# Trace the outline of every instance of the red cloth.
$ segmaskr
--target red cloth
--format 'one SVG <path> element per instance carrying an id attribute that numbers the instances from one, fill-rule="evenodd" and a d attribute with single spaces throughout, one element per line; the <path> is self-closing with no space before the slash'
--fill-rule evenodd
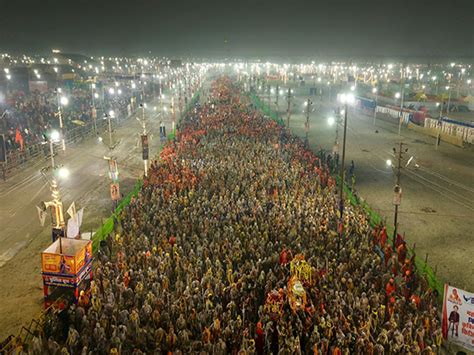
<path id="1" fill-rule="evenodd" d="M 287 253 L 286 249 L 283 249 L 280 254 L 279 261 L 280 265 L 286 265 L 288 261 L 287 258 Z"/>
<path id="2" fill-rule="evenodd" d="M 264 354 L 265 338 L 264 329 L 263 331 L 262 326 L 260 322 L 258 322 L 257 325 L 256 331 L 256 335 L 257 335 L 255 340 L 256 350 L 257 354 Z"/>
<path id="3" fill-rule="evenodd" d="M 385 287 L 386 292 L 386 296 L 389 297 L 395 292 L 395 283 L 391 284 L 393 283 L 388 282 L 386 285 L 386 289 Z"/>
<path id="4" fill-rule="evenodd" d="M 20 144 L 20 150 L 23 151 L 24 147 L 24 143 L 23 138 L 19 129 L 18 128 L 16 129 L 15 142 Z"/>
<path id="5" fill-rule="evenodd" d="M 382 248 L 384 248 L 388 237 L 386 230 L 386 227 L 384 227 L 381 232 L 380 235 L 380 244 Z"/>

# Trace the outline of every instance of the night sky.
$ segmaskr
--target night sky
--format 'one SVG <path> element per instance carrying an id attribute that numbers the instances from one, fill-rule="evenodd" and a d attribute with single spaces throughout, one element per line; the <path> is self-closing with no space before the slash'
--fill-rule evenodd
<path id="1" fill-rule="evenodd" d="M 150 51 L 152 55 L 225 57 L 290 57 L 373 56 L 474 57 L 474 0 L 448 0 L 444 1 L 406 0 L 393 1 L 377 0 L 314 0 L 310 1 L 288 0 L 259 1 L 255 0 L 216 1 L 212 0 L 189 1 L 169 0 L 164 1 L 148 0 L 0 0 L 0 51 L 33 52 L 47 53 L 52 48 L 59 48 L 67 52 L 80 52 L 91 55 L 101 54 L 112 55 L 143 55 Z"/>

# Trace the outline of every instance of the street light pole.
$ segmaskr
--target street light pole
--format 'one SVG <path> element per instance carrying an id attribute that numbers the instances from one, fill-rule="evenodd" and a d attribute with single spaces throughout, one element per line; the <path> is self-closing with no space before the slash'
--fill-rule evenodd
<path id="1" fill-rule="evenodd" d="M 397 236 L 398 222 L 398 208 L 401 202 L 401 189 L 400 185 L 401 173 L 401 166 L 403 151 L 402 149 L 404 144 L 401 141 L 399 144 L 398 156 L 398 160 L 396 176 L 397 180 L 396 179 L 396 184 L 394 188 L 394 196 L 393 203 L 395 207 L 394 212 L 394 231 L 392 243 L 393 248 L 395 251 L 396 240 Z M 394 153 L 398 153 L 394 147 Z"/>
<path id="2" fill-rule="evenodd" d="M 142 105 L 142 126 L 143 132 L 142 134 L 145 138 L 147 134 L 146 127 L 145 108 L 145 105 Z M 147 177 L 148 175 L 148 159 L 144 159 L 144 176 Z M 161 89 L 160 90 L 161 92 Z"/>
<path id="3" fill-rule="evenodd" d="M 446 114 L 448 118 L 450 116 L 448 116 L 449 114 L 450 107 L 451 93 L 451 86 L 447 86 L 446 88 L 448 91 L 448 100 Z"/>
<path id="4" fill-rule="evenodd" d="M 64 132 L 62 114 L 62 104 L 67 104 L 67 98 L 60 97 L 60 92 L 61 92 L 60 88 L 57 88 L 56 91 L 57 95 L 58 107 L 58 116 L 60 125 L 62 144 L 62 150 L 65 151 L 66 149 L 64 136 Z"/>
<path id="5" fill-rule="evenodd" d="M 288 88 L 287 101 L 288 104 L 287 109 L 287 127 L 289 130 L 290 126 L 291 108 L 291 90 L 292 89 Z"/>
<path id="6" fill-rule="evenodd" d="M 404 82 L 404 66 L 402 69 L 401 88 L 401 98 L 400 105 L 399 124 L 398 134 L 400 137 L 401 133 L 401 125 L 403 118 L 403 114 L 404 96 L 404 91 L 405 87 Z"/>
<path id="7" fill-rule="evenodd" d="M 308 97 L 306 105 L 307 107 L 306 113 L 305 132 L 305 146 L 308 147 L 308 143 L 309 125 L 309 120 L 310 110 L 312 103 L 310 99 Z"/>
<path id="8" fill-rule="evenodd" d="M 97 113 L 95 105 L 95 95 L 96 93 L 94 92 L 95 86 L 94 82 L 92 85 L 91 83 L 91 91 L 92 109 L 92 115 L 94 127 L 94 131 L 97 136 L 97 124 L 96 120 L 97 116 Z"/>
<path id="9" fill-rule="evenodd" d="M 342 156 L 341 160 L 340 179 L 340 183 L 339 200 L 340 204 L 339 209 L 340 207 L 340 212 L 341 224 L 343 220 L 344 202 L 343 197 L 343 193 L 345 174 L 345 153 L 346 143 L 347 121 L 347 113 L 348 109 L 347 102 L 346 100 L 344 103 L 344 122 L 343 137 Z"/>
<path id="10" fill-rule="evenodd" d="M 372 93 L 375 93 L 375 105 L 373 119 L 373 124 L 375 127 L 376 123 L 377 106 L 378 104 L 378 90 L 375 86 L 372 90 Z"/>

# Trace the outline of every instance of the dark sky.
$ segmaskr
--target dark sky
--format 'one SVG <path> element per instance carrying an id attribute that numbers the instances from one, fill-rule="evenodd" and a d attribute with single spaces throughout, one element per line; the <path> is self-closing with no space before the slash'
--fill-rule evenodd
<path id="1" fill-rule="evenodd" d="M 0 50 L 36 52 L 58 47 L 64 51 L 80 51 L 89 55 L 100 54 L 144 54 L 150 51 L 155 55 L 232 56 L 272 57 L 331 56 L 439 56 L 445 57 L 474 56 L 474 0 L 392 0 L 314 0 L 310 1 L 290 0 L 261 1 L 257 0 L 201 0 L 197 1 L 161 0 L 0 0 Z"/>

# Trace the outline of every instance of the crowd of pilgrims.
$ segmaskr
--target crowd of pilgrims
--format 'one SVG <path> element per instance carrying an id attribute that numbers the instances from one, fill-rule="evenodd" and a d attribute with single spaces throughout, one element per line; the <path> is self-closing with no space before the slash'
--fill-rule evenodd
<path id="1" fill-rule="evenodd" d="M 36 91 L 26 94 L 21 91 L 16 91 L 10 92 L 0 105 L 0 134 L 4 134 L 7 153 L 25 150 L 32 146 L 43 142 L 52 129 L 59 129 L 58 106 L 58 95 L 54 88 L 44 92 Z M 79 120 L 86 124 L 92 122 L 92 109 L 91 111 L 92 94 L 90 88 L 86 87 L 73 87 L 66 93 L 69 100 L 68 106 L 62 107 L 62 111 L 64 126 L 66 131 L 73 129 L 79 126 L 71 121 Z M 117 113 L 126 114 L 127 109 L 127 105 L 130 101 L 127 95 L 128 91 L 124 95 L 111 98 L 109 104 Z"/>
<path id="2" fill-rule="evenodd" d="M 398 240 L 394 251 L 382 226 L 371 227 L 364 211 L 347 203 L 340 219 L 337 189 L 326 165 L 285 129 L 257 112 L 228 77 L 222 77 L 212 84 L 206 103 L 187 114 L 174 139 L 167 144 L 153 164 L 141 191 L 122 212 L 116 230 L 99 253 L 90 290 L 81 292 L 78 303 L 49 319 L 44 334 L 36 334 L 28 351 L 35 354 L 185 354 L 439 354 L 442 340 L 435 294 L 415 271 L 413 259 L 408 259 L 405 241 Z M 292 294 L 289 288 L 293 258 L 298 256 L 311 266 L 310 275 L 301 276 L 305 303 L 296 308 L 291 305 Z"/>

